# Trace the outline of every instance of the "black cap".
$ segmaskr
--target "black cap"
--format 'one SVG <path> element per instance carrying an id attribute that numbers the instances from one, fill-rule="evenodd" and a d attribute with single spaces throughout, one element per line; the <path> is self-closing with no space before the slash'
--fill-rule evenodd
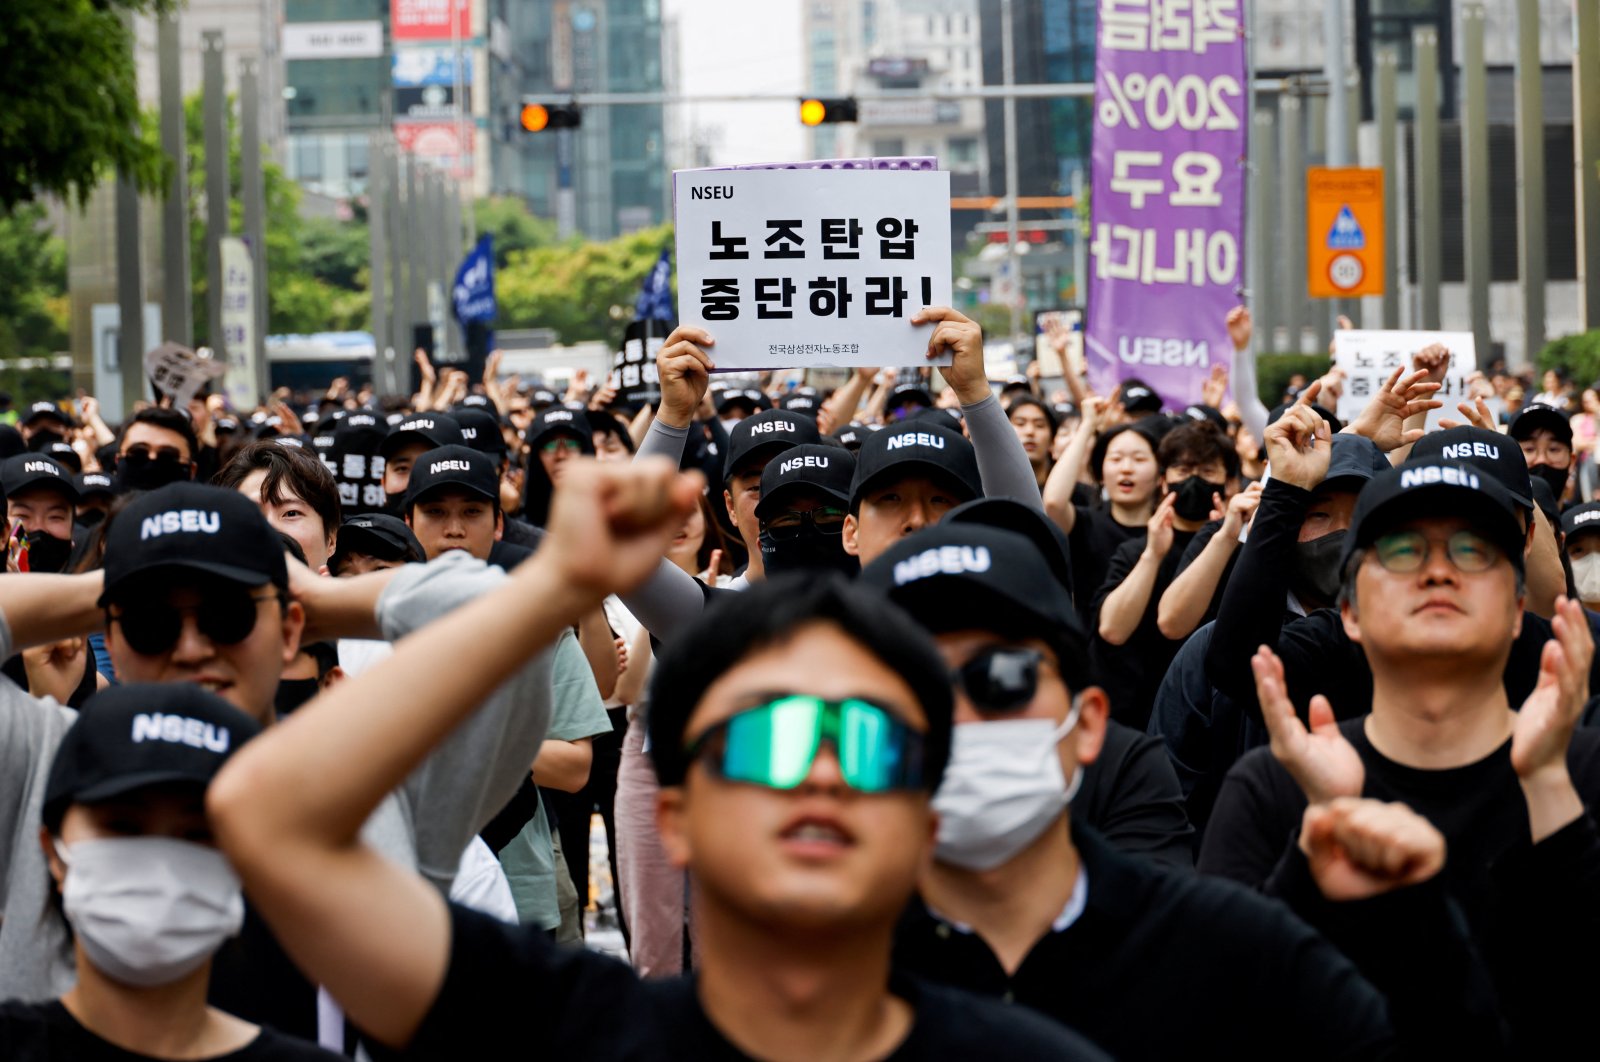
<path id="1" fill-rule="evenodd" d="M 29 451 L 27 445 L 16 428 L 8 424 L 0 424 L 0 459 Z"/>
<path id="2" fill-rule="evenodd" d="M 757 519 L 764 519 L 781 508 L 786 499 L 798 491 L 807 489 L 823 493 L 845 505 L 849 504 L 851 483 L 855 472 L 856 463 L 854 455 L 842 447 L 824 443 L 807 443 L 784 450 L 765 466 L 761 479 L 761 496 L 755 508 Z"/>
<path id="3" fill-rule="evenodd" d="M 1407 462 L 1440 463 L 1463 462 L 1474 466 L 1494 477 L 1513 499 L 1524 508 L 1531 509 L 1533 505 L 1531 480 L 1526 461 L 1519 446 L 1505 434 L 1471 425 L 1463 425 L 1454 428 L 1427 433 L 1414 444 Z"/>
<path id="4" fill-rule="evenodd" d="M 75 426 L 74 419 L 55 402 L 42 399 L 31 404 L 23 415 L 20 423 L 29 424 L 40 418 L 53 418 L 65 427 L 71 428 Z"/>
<path id="5" fill-rule="evenodd" d="M 559 400 L 559 396 L 552 391 L 540 388 L 533 391 L 529 396 L 530 407 L 555 405 Z"/>
<path id="6" fill-rule="evenodd" d="M 1038 507 L 1005 497 L 973 499 L 950 510 L 941 522 L 965 523 L 993 527 L 1019 534 L 1031 541 L 1058 581 L 1071 594 L 1074 590 L 1071 568 L 1069 540 L 1056 523 Z"/>
<path id="7" fill-rule="evenodd" d="M 771 408 L 765 394 L 758 389 L 727 388 L 720 391 L 715 398 L 715 409 L 720 415 L 733 405 L 741 405 L 747 408 L 752 415 Z"/>
<path id="8" fill-rule="evenodd" d="M 1572 536 L 1579 533 L 1600 532 L 1600 502 L 1590 502 L 1571 507 L 1561 516 L 1560 525 L 1562 532 L 1570 542 Z"/>
<path id="9" fill-rule="evenodd" d="M 42 809 L 42 822 L 56 829 L 70 804 L 100 802 L 156 784 L 189 783 L 204 788 L 238 747 L 261 731 L 260 724 L 220 697 L 188 682 L 112 686 L 91 696 L 59 742 L 48 778 Z"/>
<path id="10" fill-rule="evenodd" d="M 332 449 L 342 453 L 369 453 L 386 448 L 391 433 L 387 422 L 372 411 L 356 410 L 337 420 L 332 436 Z"/>
<path id="11" fill-rule="evenodd" d="M 497 458 L 502 457 L 508 452 L 498 417 L 484 408 L 465 407 L 458 409 L 455 414 L 466 446 Z"/>
<path id="12" fill-rule="evenodd" d="M 874 429 L 857 422 L 853 422 L 833 433 L 832 437 L 838 444 L 853 452 L 857 452 Z"/>
<path id="13" fill-rule="evenodd" d="M 429 412 L 410 415 L 395 426 L 384 441 L 379 453 L 387 459 L 401 447 L 412 443 L 423 442 L 428 444 L 430 449 L 442 446 L 462 444 L 463 440 L 459 426 L 454 417 L 444 413 Z"/>
<path id="14" fill-rule="evenodd" d="M 486 409 L 492 406 L 491 399 L 485 394 L 468 394 L 459 401 L 452 413 L 467 409 Z"/>
<path id="15" fill-rule="evenodd" d="M 1379 537 L 1407 521 L 1433 517 L 1464 518 L 1475 531 L 1500 547 L 1517 570 L 1523 570 L 1525 534 L 1517 503 L 1494 476 L 1480 466 L 1461 463 L 1418 461 L 1413 458 L 1403 465 L 1375 476 L 1359 494 L 1340 564 L 1341 572 L 1356 549 L 1368 547 Z"/>
<path id="16" fill-rule="evenodd" d="M 1220 430 L 1226 432 L 1228 422 L 1220 410 L 1213 406 L 1202 404 L 1191 404 L 1182 410 L 1182 415 L 1191 420 L 1209 422 Z"/>
<path id="17" fill-rule="evenodd" d="M 1353 491 L 1358 491 L 1380 472 L 1388 471 L 1391 466 L 1386 456 L 1369 438 L 1353 434 L 1337 433 L 1332 436 L 1329 465 L 1323 484 L 1338 482 L 1340 486 Z"/>
<path id="18" fill-rule="evenodd" d="M 411 530 L 401 519 L 385 514 L 373 513 L 347 519 L 339 528 L 336 539 L 336 547 L 329 561 L 330 570 L 337 571 L 349 552 L 357 552 L 388 561 L 398 560 L 421 562 L 426 560 L 425 551 Z"/>
<path id="19" fill-rule="evenodd" d="M 403 504 L 408 512 L 426 493 L 447 486 L 456 487 L 477 494 L 494 503 L 499 503 L 499 478 L 495 462 L 486 454 L 459 444 L 437 448 L 419 455 L 413 465 Z"/>
<path id="20" fill-rule="evenodd" d="M 104 590 L 98 602 L 103 607 L 131 580 L 156 572 L 187 570 L 222 578 L 253 587 L 272 584 L 287 592 L 288 580 L 283 544 L 254 500 L 234 490 L 184 481 L 137 495 L 110 525 L 106 538 L 104 562 Z"/>
<path id="21" fill-rule="evenodd" d="M 593 433 L 592 426 L 583 411 L 563 405 L 554 405 L 540 412 L 525 434 L 525 441 L 531 449 L 536 450 L 547 437 L 560 434 L 566 434 L 578 439 L 581 452 L 587 455 L 594 455 Z"/>
<path id="22" fill-rule="evenodd" d="M 111 476 L 103 472 L 89 472 L 80 474 L 74 477 L 74 484 L 78 492 L 80 500 L 102 495 L 109 497 L 115 493 L 114 484 Z"/>
<path id="23" fill-rule="evenodd" d="M 1010 530 L 975 523 L 942 521 L 896 542 L 860 572 L 859 581 L 882 591 L 934 633 L 974 629 L 1022 631 L 1051 643 L 1060 657 L 1063 676 L 1075 690 L 1087 682 L 1087 639 L 1068 592 L 1031 539 Z"/>
<path id="24" fill-rule="evenodd" d="M 1535 431 L 1542 429 L 1550 431 L 1557 439 L 1570 447 L 1573 440 L 1573 432 L 1568 414 L 1557 407 L 1539 403 L 1531 403 L 1523 408 L 1511 419 L 1507 435 L 1519 442 L 1531 438 Z"/>
<path id="25" fill-rule="evenodd" d="M 82 459 L 75 449 L 68 443 L 62 440 L 53 440 L 37 451 L 55 459 L 70 471 L 75 474 L 82 471 Z"/>
<path id="26" fill-rule="evenodd" d="M 777 408 L 791 412 L 798 412 L 812 417 L 816 416 L 821 403 L 816 395 L 797 391 L 784 396 L 779 402 Z"/>
<path id="27" fill-rule="evenodd" d="M 908 382 L 897 385 L 891 392 L 885 404 L 885 415 L 887 416 L 908 405 L 918 405 L 925 408 L 931 408 L 935 404 L 930 392 L 920 383 Z"/>
<path id="28" fill-rule="evenodd" d="M 1160 413 L 1162 406 L 1162 400 L 1159 394 L 1140 380 L 1127 380 L 1120 385 L 1115 395 L 1125 411 L 1130 414 L 1145 413 Z"/>
<path id="29" fill-rule="evenodd" d="M 738 422 L 729 433 L 728 453 L 724 467 L 724 477 L 728 478 L 740 471 L 757 455 L 767 456 L 806 443 L 818 443 L 820 439 L 815 419 L 781 410 L 765 410 Z"/>
<path id="30" fill-rule="evenodd" d="M 0 463 L 0 487 L 7 498 L 13 498 L 22 493 L 42 486 L 53 488 L 74 504 L 80 499 L 73 477 L 73 473 L 59 461 L 42 453 L 24 453 L 6 459 Z"/>
<path id="31" fill-rule="evenodd" d="M 984 494 L 972 443 L 953 429 L 923 417 L 888 427 L 872 435 L 861 448 L 851 493 L 852 505 L 857 505 L 867 489 L 887 476 L 930 471 L 944 476 L 959 486 L 970 499 Z"/>

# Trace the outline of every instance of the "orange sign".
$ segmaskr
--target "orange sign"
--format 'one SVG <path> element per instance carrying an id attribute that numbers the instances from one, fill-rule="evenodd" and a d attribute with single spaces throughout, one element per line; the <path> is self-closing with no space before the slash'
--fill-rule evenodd
<path id="1" fill-rule="evenodd" d="M 1339 298 L 1383 294 L 1385 262 L 1384 185 L 1382 169 L 1312 167 L 1307 170 L 1307 236 L 1308 288 L 1310 297 Z"/>

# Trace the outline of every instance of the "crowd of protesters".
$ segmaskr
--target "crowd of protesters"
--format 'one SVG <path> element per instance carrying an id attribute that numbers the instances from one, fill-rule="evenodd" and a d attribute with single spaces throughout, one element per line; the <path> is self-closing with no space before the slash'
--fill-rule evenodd
<path id="1" fill-rule="evenodd" d="M 503 375 L 494 356 L 478 381 L 417 354 L 418 392 L 390 397 L 347 382 L 240 411 L 215 394 L 143 406 L 113 427 L 91 397 L 33 403 L 0 428 L 7 557 L 0 604 L 0 1058 L 29 1060 L 415 1058 L 1389 1058 L 1586 1056 L 1600 926 L 1600 732 L 1587 727 L 1600 611 L 1597 390 L 1488 372 L 1429 430 L 1450 365 L 1443 347 L 1418 349 L 1348 425 L 1335 416 L 1341 375 L 1296 381 L 1271 410 L 1256 397 L 1248 312 L 1226 321 L 1239 358 L 1213 369 L 1201 403 L 1174 410 L 1139 379 L 1095 395 L 1079 374 L 989 379 L 980 328 L 955 310 L 922 309 L 930 366 L 855 371 L 821 390 L 793 371 L 724 377 L 714 335 L 680 326 L 656 355 L 659 399 L 636 403 L 579 372 L 559 391 Z M 594 817 L 604 823 L 626 962 L 583 947 Z"/>

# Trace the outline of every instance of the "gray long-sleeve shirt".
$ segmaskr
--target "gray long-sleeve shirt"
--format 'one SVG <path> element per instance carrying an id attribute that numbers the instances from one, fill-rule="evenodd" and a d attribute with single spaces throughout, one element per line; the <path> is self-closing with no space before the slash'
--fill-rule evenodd
<path id="1" fill-rule="evenodd" d="M 444 894 L 449 888 L 468 840 L 510 800 L 535 757 L 550 720 L 552 662 L 556 652 L 581 652 L 573 638 L 564 638 L 556 649 L 544 649 L 499 690 L 375 810 L 362 829 L 363 840 L 392 860 L 417 870 Z M 0 677 L 0 938 L 0 999 L 43 1001 L 63 994 L 75 981 L 74 959 L 63 921 L 50 906 L 52 884 L 38 839 L 46 782 L 57 747 L 78 713 L 51 700 L 36 698 Z M 409 565 L 397 573 L 380 598 L 376 615 L 385 638 L 394 641 L 493 589 L 507 574 L 456 551 L 426 565 Z M 0 613 L 0 660 L 16 652 L 9 622 Z"/>
<path id="2" fill-rule="evenodd" d="M 999 401 L 992 394 L 976 404 L 962 407 L 986 497 L 1009 497 L 1043 511 L 1042 499 L 1032 466 Z M 621 596 L 625 605 L 658 641 L 665 643 L 703 610 L 706 598 L 697 581 L 665 558 L 651 577 L 633 593 Z M 687 429 L 669 427 L 654 421 L 635 458 L 663 456 L 675 462 L 680 461 Z"/>

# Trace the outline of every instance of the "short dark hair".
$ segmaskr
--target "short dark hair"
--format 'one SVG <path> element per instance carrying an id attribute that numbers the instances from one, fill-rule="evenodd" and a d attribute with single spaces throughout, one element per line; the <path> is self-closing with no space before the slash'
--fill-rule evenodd
<path id="1" fill-rule="evenodd" d="M 289 493 L 307 502 L 322 520 L 325 535 L 332 535 L 342 523 L 338 484 L 322 461 L 307 450 L 284 445 L 274 440 L 260 440 L 242 447 L 213 479 L 213 485 L 234 490 L 255 470 L 265 470 L 266 475 L 262 483 L 260 499 L 274 505 L 282 504 Z"/>
<path id="2" fill-rule="evenodd" d="M 1053 408 L 1038 398 L 1030 394 L 1022 394 L 1015 397 L 1006 405 L 1005 410 L 1008 419 L 1019 409 L 1030 406 L 1035 408 L 1042 414 L 1053 436 L 1059 427 L 1059 416 Z"/>
<path id="3" fill-rule="evenodd" d="M 938 788 L 949 756 L 954 701 L 946 668 L 932 638 L 911 616 L 879 594 L 854 584 L 839 575 L 794 574 L 762 580 L 744 591 L 725 593 L 659 654 L 652 678 L 648 717 L 652 760 L 661 786 L 682 785 L 690 762 L 683 747 L 687 724 L 707 689 L 723 674 L 751 654 L 782 642 L 806 625 L 823 622 L 838 628 L 907 682 L 927 716 L 925 740 L 926 787 L 930 793 Z"/>
<path id="4" fill-rule="evenodd" d="M 1224 466 L 1227 478 L 1236 478 L 1240 473 L 1240 460 L 1232 443 L 1211 421 L 1190 421 L 1172 429 L 1163 436 L 1156 452 L 1159 470 L 1163 473 L 1170 467 L 1180 464 L 1200 465 L 1218 459 Z"/>
<path id="5" fill-rule="evenodd" d="M 128 429 L 135 424 L 144 423 L 176 433 L 183 437 L 187 445 L 189 460 L 194 462 L 198 457 L 200 445 L 191 420 L 185 411 L 167 407 L 151 406 L 140 410 L 131 416 L 123 426 L 122 437 L 118 441 L 119 451 Z"/>

